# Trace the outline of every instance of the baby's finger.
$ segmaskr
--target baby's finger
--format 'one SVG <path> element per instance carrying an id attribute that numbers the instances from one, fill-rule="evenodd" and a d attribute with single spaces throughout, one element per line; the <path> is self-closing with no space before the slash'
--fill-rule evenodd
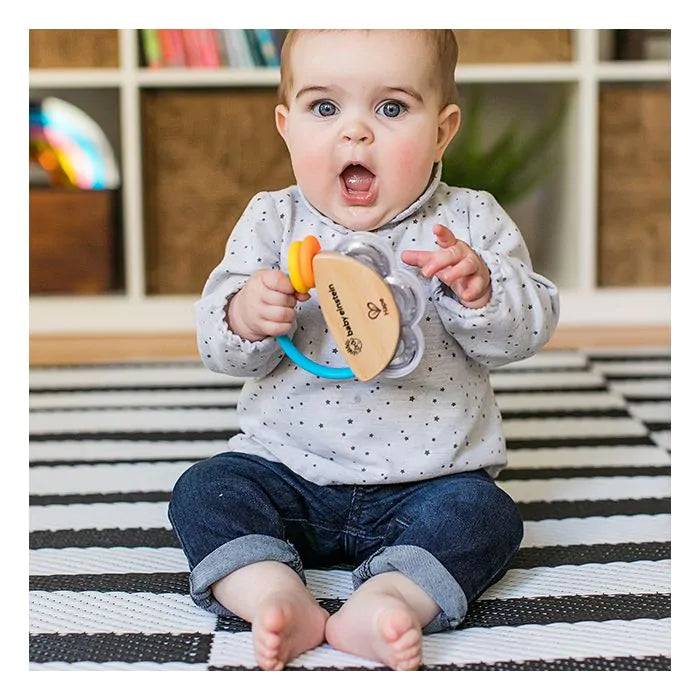
<path id="1" fill-rule="evenodd" d="M 450 246 L 456 246 L 460 249 L 460 254 L 472 253 L 475 254 L 473 249 L 464 240 L 456 238 L 450 229 L 445 226 L 440 224 L 435 224 L 433 229 L 438 245 L 442 248 L 447 248 Z"/>
<path id="2" fill-rule="evenodd" d="M 274 270 L 271 269 L 263 271 L 261 278 L 264 286 L 271 290 L 291 295 L 294 294 L 295 290 L 287 276 L 280 270 Z"/>
<path id="3" fill-rule="evenodd" d="M 261 297 L 262 301 L 268 306 L 293 308 L 296 303 L 296 298 L 294 294 L 286 294 L 264 286 Z"/>
<path id="4" fill-rule="evenodd" d="M 478 263 L 471 256 L 462 259 L 448 270 L 445 270 L 440 276 L 441 281 L 451 287 L 459 278 L 468 278 L 478 271 Z"/>
<path id="5" fill-rule="evenodd" d="M 458 246 L 454 245 L 434 252 L 426 264 L 422 266 L 421 273 L 426 277 L 433 276 L 446 267 L 457 264 L 461 258 L 461 254 Z"/>
<path id="6" fill-rule="evenodd" d="M 293 325 L 291 322 L 274 322 L 265 320 L 261 320 L 257 325 L 260 333 L 267 337 L 274 337 L 283 335 L 287 335 L 291 332 Z"/>
<path id="7" fill-rule="evenodd" d="M 295 309 L 283 306 L 273 306 L 265 305 L 261 307 L 260 314 L 260 318 L 264 321 L 274 323 L 291 324 L 295 317 Z"/>
<path id="8" fill-rule="evenodd" d="M 452 290 L 457 298 L 463 300 L 463 294 L 468 291 L 469 282 L 469 278 L 460 277 L 452 283 L 448 285 Z"/>
<path id="9" fill-rule="evenodd" d="M 449 228 L 441 224 L 435 224 L 433 227 L 433 232 L 436 237 L 438 245 L 442 248 L 446 248 L 456 243 L 458 239 L 457 239 Z"/>
<path id="10" fill-rule="evenodd" d="M 401 255 L 401 259 L 405 264 L 418 267 L 423 267 L 429 260 L 433 253 L 432 251 L 420 250 L 404 250 Z"/>
<path id="11" fill-rule="evenodd" d="M 490 284 L 481 277 L 476 275 L 466 278 L 462 278 L 454 285 L 454 290 L 463 302 L 472 302 L 481 299 L 489 290 Z"/>

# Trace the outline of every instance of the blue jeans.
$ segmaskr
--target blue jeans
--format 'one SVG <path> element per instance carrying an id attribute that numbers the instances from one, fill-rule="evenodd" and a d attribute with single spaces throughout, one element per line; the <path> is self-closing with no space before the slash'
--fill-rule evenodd
<path id="1" fill-rule="evenodd" d="M 504 574 L 523 537 L 522 520 L 513 501 L 484 470 L 464 472 L 418 482 L 365 486 L 319 486 L 302 478 L 280 463 L 272 463 L 253 455 L 225 452 L 191 466 L 174 485 L 168 515 L 190 565 L 190 593 L 196 604 L 216 614 L 231 615 L 212 595 L 211 585 L 231 572 L 255 562 L 272 560 L 288 564 L 305 581 L 303 567 L 314 568 L 350 563 L 357 566 L 352 575 L 354 588 L 375 574 L 398 570 L 421 587 L 437 604 L 441 612 L 423 629 L 426 634 L 456 627 L 464 618 L 469 604 Z"/>

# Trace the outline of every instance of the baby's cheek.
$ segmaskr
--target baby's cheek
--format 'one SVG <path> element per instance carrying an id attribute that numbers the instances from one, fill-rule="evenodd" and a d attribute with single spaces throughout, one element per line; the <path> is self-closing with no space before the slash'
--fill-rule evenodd
<path id="1" fill-rule="evenodd" d="M 296 178 L 300 185 L 307 195 L 313 196 L 317 196 L 321 193 L 327 191 L 330 179 L 327 172 L 327 159 L 315 153 L 303 153 L 297 154 L 293 161 L 293 167 Z"/>
<path id="2" fill-rule="evenodd" d="M 430 174 L 432 167 L 432 158 L 422 149 L 416 147 L 415 140 L 409 140 L 397 145 L 395 152 L 395 162 L 398 174 L 406 182 L 419 182 L 419 186 L 424 186 L 427 178 Z"/>
<path id="3" fill-rule="evenodd" d="M 307 177 L 313 177 L 316 172 L 318 172 L 319 157 L 312 153 L 313 152 L 304 151 L 300 152 L 297 152 L 292 159 L 295 171 Z"/>
<path id="4" fill-rule="evenodd" d="M 417 152 L 416 151 L 415 145 L 410 142 L 403 142 L 396 150 L 395 154 L 399 171 L 408 175 L 414 174 L 418 166 Z"/>

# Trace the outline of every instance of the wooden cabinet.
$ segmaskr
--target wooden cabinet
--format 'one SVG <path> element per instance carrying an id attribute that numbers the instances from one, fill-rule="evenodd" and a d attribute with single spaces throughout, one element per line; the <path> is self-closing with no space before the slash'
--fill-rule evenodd
<path id="1" fill-rule="evenodd" d="M 113 291 L 118 286 L 120 263 L 116 233 L 117 227 L 117 193 L 109 190 L 81 190 L 35 189 L 30 191 L 29 207 L 30 249 L 30 294 L 43 293 L 96 294 Z"/>

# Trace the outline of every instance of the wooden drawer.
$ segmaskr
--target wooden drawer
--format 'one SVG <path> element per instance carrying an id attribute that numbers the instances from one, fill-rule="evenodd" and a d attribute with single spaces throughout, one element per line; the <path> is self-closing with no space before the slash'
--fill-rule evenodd
<path id="1" fill-rule="evenodd" d="M 30 189 L 29 205 L 30 253 L 30 293 L 48 293 L 93 294 L 115 290 L 118 281 L 117 266 L 116 214 L 118 193 L 112 190 L 76 190 Z"/>
<path id="2" fill-rule="evenodd" d="M 145 233 L 147 291 L 151 294 L 200 294 L 209 273 L 221 261 L 228 236 L 253 195 L 260 191 L 281 189 L 295 183 L 285 143 L 275 129 L 273 116 L 277 98 L 275 88 L 193 90 L 181 89 L 144 91 L 142 95 Z"/>
<path id="3" fill-rule="evenodd" d="M 29 33 L 29 65 L 30 69 L 75 68 L 117 68 L 119 64 L 119 45 L 118 30 L 110 29 L 31 29 Z"/>
<path id="4" fill-rule="evenodd" d="M 571 30 L 559 29 L 549 30 L 515 30 L 461 29 L 455 31 L 459 49 L 459 63 L 526 63 L 571 61 L 573 52 Z"/>
<path id="5" fill-rule="evenodd" d="M 671 269 L 671 207 L 670 88 L 665 85 L 623 85 L 604 85 L 600 92 L 598 283 L 602 286 L 654 287 L 670 285 Z"/>

